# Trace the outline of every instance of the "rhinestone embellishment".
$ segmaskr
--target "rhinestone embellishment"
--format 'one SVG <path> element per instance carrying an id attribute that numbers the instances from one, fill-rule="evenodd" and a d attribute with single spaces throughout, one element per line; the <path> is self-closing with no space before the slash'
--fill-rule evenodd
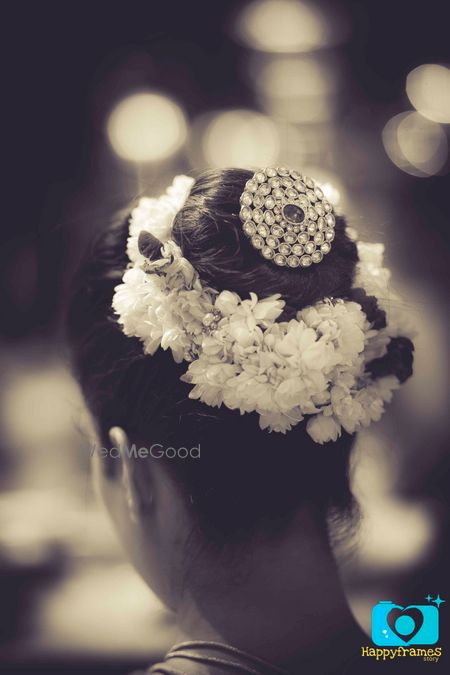
<path id="1" fill-rule="evenodd" d="M 259 169 L 246 184 L 245 189 L 240 198 L 240 218 L 243 224 L 243 229 L 253 246 L 266 259 L 277 265 L 295 269 L 308 267 L 315 263 L 320 263 L 331 250 L 331 243 L 334 239 L 335 218 L 332 205 L 326 200 L 322 191 L 313 180 L 285 167 Z"/>

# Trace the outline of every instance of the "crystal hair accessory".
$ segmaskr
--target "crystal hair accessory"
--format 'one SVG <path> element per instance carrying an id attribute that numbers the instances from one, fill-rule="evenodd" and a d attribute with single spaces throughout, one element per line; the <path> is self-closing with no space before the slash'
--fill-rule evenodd
<path id="1" fill-rule="evenodd" d="M 378 326 L 371 322 L 357 301 L 327 298 L 301 310 L 289 321 L 280 320 L 285 304 L 279 293 L 259 300 L 255 293 L 243 299 L 237 293 L 226 290 L 220 292 L 203 284 L 198 274 L 171 236 L 173 221 L 178 210 L 182 208 L 193 184 L 193 179 L 178 175 L 165 194 L 158 199 L 142 198 L 131 214 L 127 251 L 130 263 L 114 293 L 112 305 L 125 335 L 140 338 L 145 354 L 152 355 L 160 348 L 171 351 L 175 362 L 186 362 L 186 371 L 180 379 L 192 386 L 188 396 L 213 407 L 225 406 L 242 414 L 253 412 L 258 414 L 261 429 L 284 433 L 306 418 L 306 431 L 318 443 L 336 440 L 343 430 L 353 433 L 381 417 L 385 405 L 404 379 L 374 366 L 385 356 L 389 356 L 401 340 L 412 345 L 407 338 L 413 334 L 409 321 L 389 287 L 390 272 L 383 266 L 383 245 L 357 242 L 359 261 L 356 268 L 354 288 L 376 297 L 378 307 L 386 317 Z M 269 184 L 263 176 L 257 185 Z M 296 173 L 282 169 L 293 179 Z M 315 192 L 323 207 L 324 200 Z"/>
<path id="2" fill-rule="evenodd" d="M 322 190 L 312 179 L 286 167 L 270 167 L 256 172 L 246 184 L 245 189 L 240 198 L 240 218 L 243 223 L 243 231 L 249 238 L 254 248 L 258 250 L 264 258 L 278 265 L 293 268 L 306 268 L 315 263 L 320 263 L 331 250 L 331 243 L 334 238 L 335 217 L 331 203 L 327 201 Z"/>

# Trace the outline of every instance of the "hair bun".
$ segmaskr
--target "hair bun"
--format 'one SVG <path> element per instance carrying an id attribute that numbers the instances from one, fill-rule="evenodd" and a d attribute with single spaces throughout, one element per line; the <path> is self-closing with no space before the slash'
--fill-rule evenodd
<path id="1" fill-rule="evenodd" d="M 262 298 L 279 292 L 287 304 L 287 308 L 295 311 L 312 304 L 325 297 L 347 297 L 352 286 L 355 268 L 358 257 L 355 243 L 349 239 L 345 232 L 345 220 L 341 217 L 336 218 L 335 230 L 336 234 L 332 249 L 322 262 L 305 270 L 300 269 L 294 270 L 277 266 L 262 257 L 252 245 L 244 233 L 239 215 L 240 207 L 240 197 L 247 181 L 252 178 L 253 172 L 239 169 L 206 170 L 193 186 L 184 206 L 176 216 L 173 227 L 173 238 L 206 284 L 220 290 L 231 290 L 246 298 L 252 291 Z"/>

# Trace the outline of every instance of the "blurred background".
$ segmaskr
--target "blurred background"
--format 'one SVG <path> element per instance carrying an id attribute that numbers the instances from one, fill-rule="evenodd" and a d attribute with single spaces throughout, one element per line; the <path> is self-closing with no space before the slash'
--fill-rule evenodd
<path id="1" fill-rule="evenodd" d="M 343 573 L 353 611 L 365 630 L 370 631 L 370 608 L 383 598 L 406 604 L 422 602 L 428 593 L 449 599 L 449 499 L 447 313 L 449 202 L 450 59 L 445 3 L 341 0 L 337 2 L 290 0 L 216 1 L 207 3 L 187 2 L 68 3 L 10 4 L 5 17 L 2 156 L 6 186 L 1 240 L 0 437 L 0 659 L 4 673 L 122 673 L 157 659 L 171 642 L 174 622 L 125 562 L 93 493 L 89 475 L 88 421 L 77 386 L 70 374 L 63 334 L 62 307 L 72 273 L 87 243 L 99 228 L 140 194 L 157 195 L 176 174 L 214 166 L 262 166 L 283 163 L 316 177 L 366 241 L 385 241 L 394 284 L 401 293 L 418 329 L 415 376 L 400 392 L 381 423 L 360 437 L 355 456 L 354 489 L 363 511 L 359 542 Z M 441 606 L 441 645 L 448 645 L 448 606 Z"/>

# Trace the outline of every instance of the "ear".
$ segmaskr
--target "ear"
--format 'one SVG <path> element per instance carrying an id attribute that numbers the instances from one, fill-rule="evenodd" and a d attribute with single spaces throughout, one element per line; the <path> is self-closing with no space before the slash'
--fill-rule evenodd
<path id="1" fill-rule="evenodd" d="M 131 520 L 135 522 L 145 513 L 152 504 L 153 500 L 153 493 L 151 479 L 150 475 L 143 476 L 142 473 L 148 473 L 140 461 L 133 455 L 133 448 L 130 443 L 127 435 L 123 428 L 119 427 L 112 427 L 109 431 L 109 438 L 113 446 L 117 448 L 120 465 L 116 480 L 120 480 Z"/>

